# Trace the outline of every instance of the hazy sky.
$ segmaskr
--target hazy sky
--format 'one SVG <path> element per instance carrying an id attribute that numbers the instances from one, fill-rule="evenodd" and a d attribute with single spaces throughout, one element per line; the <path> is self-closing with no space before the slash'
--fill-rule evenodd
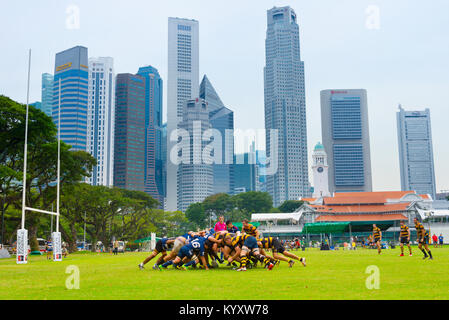
<path id="1" fill-rule="evenodd" d="M 300 28 L 301 58 L 305 63 L 305 70 L 309 160 L 311 151 L 316 143 L 321 140 L 320 103 L 320 90 L 335 88 L 363 88 L 367 90 L 368 99 L 373 184 L 374 190 L 400 190 L 396 119 L 398 102 L 406 109 L 431 109 L 437 190 L 449 189 L 449 0 L 309 0 L 275 1 L 261 0 L 219 1 L 213 0 L 115 1 L 111 0 L 69 1 L 57 0 L 23 1 L 1 1 L 0 8 L 0 93 L 22 102 L 26 102 L 27 60 L 28 48 L 33 49 L 30 102 L 41 100 L 41 74 L 45 72 L 53 73 L 55 53 L 76 45 L 88 46 L 89 56 L 110 56 L 114 58 L 116 73 L 137 73 L 138 67 L 151 64 L 158 69 L 164 81 L 164 114 L 166 110 L 167 34 L 168 16 L 199 20 L 200 46 L 200 76 L 206 73 L 225 104 L 235 112 L 235 128 L 264 129 L 263 71 L 265 56 L 266 11 L 274 6 L 290 5 L 297 13 Z M 73 5 L 79 9 L 79 28 L 74 25 L 66 9 Z"/>

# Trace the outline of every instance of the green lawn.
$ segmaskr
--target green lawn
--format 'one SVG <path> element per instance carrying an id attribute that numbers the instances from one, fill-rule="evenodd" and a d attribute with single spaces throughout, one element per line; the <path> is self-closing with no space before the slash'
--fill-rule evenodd
<path id="1" fill-rule="evenodd" d="M 30 256 L 28 265 L 16 265 L 15 259 L 0 259 L 0 299 L 220 299 L 354 299 L 449 299 L 449 248 L 432 248 L 434 261 L 422 260 L 422 253 L 414 247 L 414 256 L 398 257 L 399 249 L 385 250 L 379 256 L 375 250 L 337 251 L 320 251 L 312 248 L 304 252 L 296 251 L 298 255 L 305 254 L 308 264 L 305 268 L 298 262 L 290 269 L 284 261 L 271 271 L 259 268 L 240 273 L 224 267 L 208 271 L 202 270 L 181 271 L 172 269 L 162 271 L 151 270 L 152 260 L 142 272 L 136 265 L 144 259 L 147 253 L 128 253 L 115 256 L 108 254 L 72 254 L 61 262 L 47 261 L 44 256 Z M 76 265 L 80 271 L 80 289 L 67 289 L 65 284 L 68 276 L 65 272 L 68 265 Z M 369 265 L 376 265 L 380 271 L 380 289 L 367 289 L 365 283 L 369 274 L 364 273 Z"/>

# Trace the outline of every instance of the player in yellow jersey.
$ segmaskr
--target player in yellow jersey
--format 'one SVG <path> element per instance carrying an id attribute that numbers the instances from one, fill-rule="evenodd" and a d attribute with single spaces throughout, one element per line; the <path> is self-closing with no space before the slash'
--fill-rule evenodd
<path id="1" fill-rule="evenodd" d="M 422 251 L 424 255 L 423 259 L 429 258 L 427 257 L 430 256 L 430 260 L 433 260 L 433 258 L 430 250 L 428 246 L 429 238 L 429 232 L 425 230 L 424 226 L 419 222 L 417 218 L 414 218 L 414 222 L 417 234 L 418 248 Z M 423 246 L 423 244 L 425 249 L 424 251 Z M 429 255 L 426 254 L 428 253 Z"/>
<path id="2" fill-rule="evenodd" d="M 410 230 L 408 226 L 406 225 L 404 221 L 401 221 L 400 224 L 400 235 L 399 237 L 401 252 L 400 256 L 404 256 L 404 245 L 405 243 L 408 247 L 409 251 L 409 256 L 412 256 L 412 250 L 410 244 Z"/>
<path id="3" fill-rule="evenodd" d="M 236 249 L 236 254 L 232 257 L 227 258 L 230 264 L 239 254 L 241 266 L 237 271 L 247 271 L 246 267 L 248 262 L 249 255 L 252 253 L 258 260 L 264 263 L 266 268 L 271 271 L 274 266 L 274 263 L 272 263 L 270 258 L 266 257 L 260 253 L 256 238 L 247 234 L 246 234 L 231 238 L 227 235 L 224 239 L 225 244 L 234 248 L 240 247 L 240 250 Z"/>
<path id="4" fill-rule="evenodd" d="M 248 219 L 244 219 L 242 222 L 242 232 L 243 232 L 252 236 L 256 237 L 257 240 L 260 236 L 259 232 L 255 226 L 249 223 Z"/>
<path id="5" fill-rule="evenodd" d="M 281 260 L 289 263 L 289 267 L 292 267 L 294 263 L 293 259 L 300 261 L 305 268 L 306 265 L 305 260 L 306 259 L 302 257 L 300 258 L 293 254 L 287 251 L 281 243 L 277 238 L 269 237 L 258 239 L 258 243 L 261 250 L 261 254 L 270 257 L 266 254 L 264 249 L 272 249 L 274 259 Z"/>
<path id="6" fill-rule="evenodd" d="M 373 233 L 374 241 L 376 245 L 378 250 L 378 254 L 382 253 L 381 252 L 381 247 L 382 233 L 380 229 L 381 228 L 378 228 L 376 224 L 373 224 Z"/>

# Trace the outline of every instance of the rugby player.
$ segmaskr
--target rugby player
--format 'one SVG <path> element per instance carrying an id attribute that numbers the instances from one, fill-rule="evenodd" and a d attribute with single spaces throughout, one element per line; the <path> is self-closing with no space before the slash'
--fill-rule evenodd
<path id="1" fill-rule="evenodd" d="M 169 265 L 173 265 L 177 269 L 181 269 L 184 263 L 192 262 L 186 265 L 186 267 L 191 265 L 195 263 L 194 255 L 195 256 L 199 257 L 203 267 L 207 270 L 209 269 L 206 262 L 204 255 L 205 248 L 204 245 L 206 240 L 205 235 L 205 231 L 200 232 L 200 236 L 196 237 L 187 244 L 182 247 L 179 252 L 175 259 L 168 261 L 161 265 L 159 265 L 159 269 L 167 268 Z"/>
<path id="2" fill-rule="evenodd" d="M 294 265 L 294 261 L 292 259 L 298 260 L 302 263 L 305 268 L 306 265 L 305 260 L 306 259 L 302 257 L 300 258 L 293 254 L 287 251 L 281 243 L 277 238 L 270 237 L 266 237 L 258 240 L 259 247 L 261 248 L 261 254 L 270 257 L 266 254 L 264 249 L 272 249 L 274 259 L 283 261 L 288 262 L 290 268 Z M 283 256 L 279 255 L 282 254 Z"/>
<path id="3" fill-rule="evenodd" d="M 374 241 L 376 244 L 378 250 L 378 254 L 382 253 L 381 252 L 381 247 L 382 233 L 380 229 L 380 228 L 377 227 L 376 224 L 373 224 L 373 233 Z"/>
<path id="4" fill-rule="evenodd" d="M 260 252 L 256 238 L 247 234 L 242 235 L 238 236 L 232 238 L 228 236 L 224 238 L 224 242 L 228 245 L 236 249 L 238 245 L 241 250 L 236 250 L 236 255 L 228 257 L 228 262 L 231 263 L 233 262 L 238 254 L 240 258 L 241 267 L 236 271 L 246 271 L 246 268 L 248 261 L 249 256 L 251 252 L 259 261 L 263 262 L 268 270 L 272 270 L 274 266 L 274 263 L 272 263 L 270 258 L 260 254 Z"/>
<path id="5" fill-rule="evenodd" d="M 144 269 L 144 265 L 150 261 L 160 253 L 162 254 L 157 261 L 155 265 L 155 266 L 163 263 L 164 259 L 167 255 L 167 251 L 169 247 L 170 246 L 175 243 L 175 238 L 168 238 L 164 237 L 164 238 L 158 240 L 156 243 L 155 249 L 153 251 L 145 260 L 138 265 L 139 269 L 142 270 Z"/>
<path id="6" fill-rule="evenodd" d="M 400 224 L 400 235 L 399 237 L 401 252 L 400 256 L 404 256 L 404 245 L 405 243 L 408 247 L 409 251 L 409 256 L 412 256 L 412 250 L 410 244 L 410 230 L 408 226 L 406 225 L 404 221 L 401 221 Z"/>
<path id="7" fill-rule="evenodd" d="M 185 245 L 191 240 L 199 235 L 197 232 L 189 231 L 183 235 L 176 238 L 173 245 L 173 248 L 169 254 L 164 257 L 162 261 L 157 261 L 161 263 L 156 263 L 153 267 L 153 269 L 158 269 L 158 266 L 163 263 L 171 260 L 175 259 L 180 249 Z"/>
<path id="8" fill-rule="evenodd" d="M 414 218 L 414 222 L 417 233 L 418 248 L 422 251 L 424 255 L 423 259 L 427 259 L 430 255 L 430 260 L 433 260 L 433 258 L 430 250 L 428 246 L 429 238 L 429 232 L 425 230 L 424 226 L 419 222 L 417 218 Z M 423 244 L 425 249 L 424 251 L 423 246 Z M 429 255 L 426 254 L 428 253 Z"/>
<path id="9" fill-rule="evenodd" d="M 249 235 L 256 237 L 256 239 L 260 238 L 260 236 L 259 232 L 255 226 L 249 223 L 248 219 L 244 219 L 242 222 L 242 232 L 243 232 Z"/>

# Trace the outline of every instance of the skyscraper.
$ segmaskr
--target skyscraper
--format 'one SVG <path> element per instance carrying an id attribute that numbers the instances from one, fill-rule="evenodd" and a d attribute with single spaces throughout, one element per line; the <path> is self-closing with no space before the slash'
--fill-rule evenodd
<path id="1" fill-rule="evenodd" d="M 278 168 L 276 173 L 267 176 L 267 191 L 272 195 L 274 207 L 286 200 L 296 200 L 311 193 L 308 176 L 307 135 L 304 74 L 304 64 L 300 57 L 300 50 L 299 29 L 296 15 L 293 9 L 288 7 L 275 7 L 267 11 L 267 27 L 265 48 L 266 52 L 266 63 L 264 71 L 265 118 L 267 158 L 273 157 L 271 147 L 278 152 Z M 278 131 L 278 141 L 270 141 L 270 128 Z"/>
<path id="2" fill-rule="evenodd" d="M 177 166 L 170 160 L 170 153 L 176 142 L 170 140 L 171 133 L 178 128 L 178 123 L 182 121 L 184 104 L 188 100 L 198 96 L 199 88 L 199 44 L 198 21 L 186 19 L 174 18 L 168 18 L 168 64 L 167 87 L 167 183 L 167 189 L 166 210 L 173 211 L 177 209 Z"/>
<path id="3" fill-rule="evenodd" d="M 145 163 L 145 191 L 160 202 L 160 208 L 163 208 L 165 193 L 164 169 L 163 158 L 166 158 L 162 154 L 163 150 L 162 141 L 162 120 L 163 82 L 157 69 L 151 66 L 140 67 L 137 74 L 145 78 L 146 82 L 145 89 L 145 126 L 146 130 L 145 139 L 145 148 L 146 152 Z"/>
<path id="4" fill-rule="evenodd" d="M 203 201 L 207 197 L 213 194 L 213 171 L 212 164 L 208 164 L 202 153 L 208 142 L 202 139 L 205 130 L 210 129 L 209 114 L 207 103 L 204 99 L 198 99 L 191 100 L 186 100 L 183 115 L 183 121 L 178 124 L 179 128 L 187 131 L 189 135 L 188 141 L 181 141 L 187 144 L 185 149 L 182 149 L 179 154 L 182 160 L 178 167 L 177 184 L 177 202 L 178 210 L 185 211 L 190 204 Z"/>
<path id="5" fill-rule="evenodd" d="M 116 78 L 116 89 L 115 132 L 114 159 L 114 186 L 131 190 L 144 191 L 145 174 L 145 78 L 138 75 L 128 74 L 118 74 Z"/>
<path id="6" fill-rule="evenodd" d="M 42 85 L 41 94 L 42 108 L 41 110 L 46 114 L 51 117 L 52 116 L 53 102 L 53 84 L 54 78 L 52 74 L 47 73 L 43 73 L 42 76 Z"/>
<path id="7" fill-rule="evenodd" d="M 234 158 L 234 170 L 235 178 L 233 194 L 237 194 L 242 192 L 255 191 L 257 190 L 257 181 L 258 177 L 256 161 L 255 145 L 253 143 L 250 151 L 242 154 L 236 154 Z"/>
<path id="8" fill-rule="evenodd" d="M 331 193 L 336 192 L 355 192 L 359 191 L 372 192 L 372 183 L 368 115 L 367 98 L 366 89 L 344 89 L 342 90 L 325 90 L 321 91 L 321 123 L 323 144 L 328 157 L 329 173 L 329 190 Z"/>
<path id="9" fill-rule="evenodd" d="M 234 187 L 233 161 L 234 149 L 234 138 L 233 134 L 234 126 L 234 112 L 225 107 L 208 78 L 205 74 L 200 85 L 200 98 L 207 100 L 209 111 L 209 120 L 212 128 L 218 130 L 221 136 L 221 164 L 213 163 L 214 187 L 213 193 L 233 193 Z"/>
<path id="10" fill-rule="evenodd" d="M 93 157 L 97 159 L 97 164 L 93 169 L 92 176 L 87 179 L 87 183 L 94 185 L 113 186 L 114 137 L 115 115 L 115 77 L 112 57 L 100 57 L 98 58 L 89 58 L 89 82 L 88 105 L 87 132 L 87 150 Z"/>
<path id="11" fill-rule="evenodd" d="M 430 110 L 426 109 L 422 111 L 405 111 L 400 104 L 397 114 L 399 157 L 401 177 L 401 190 L 405 191 L 412 190 L 419 194 L 430 194 L 434 200 L 436 195 L 435 177 L 430 114 Z"/>
<path id="12" fill-rule="evenodd" d="M 88 52 L 87 47 L 77 46 L 55 54 L 55 63 L 52 118 L 57 127 L 58 124 L 59 79 L 61 81 L 61 110 L 60 114 L 61 120 L 61 129 L 60 136 L 62 141 L 72 146 L 72 150 L 79 150 L 86 151 L 87 133 L 88 78 Z"/>

